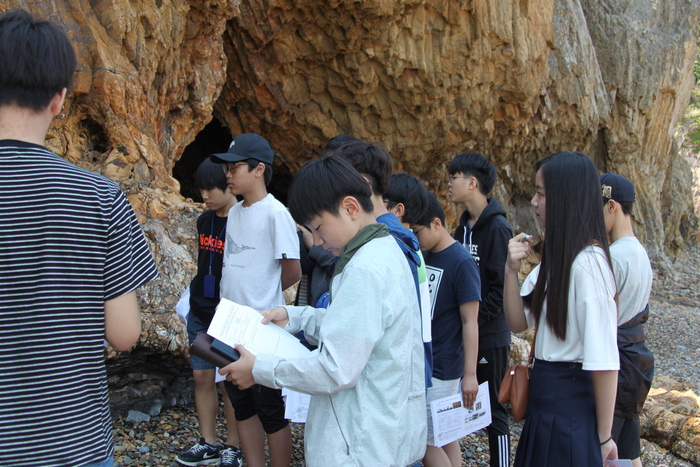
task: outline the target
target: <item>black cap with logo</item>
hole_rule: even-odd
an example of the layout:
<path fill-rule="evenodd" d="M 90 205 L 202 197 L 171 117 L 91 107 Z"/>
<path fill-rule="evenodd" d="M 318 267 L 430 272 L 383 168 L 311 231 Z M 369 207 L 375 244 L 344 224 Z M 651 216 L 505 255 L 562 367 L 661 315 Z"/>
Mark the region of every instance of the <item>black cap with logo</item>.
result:
<path fill-rule="evenodd" d="M 256 133 L 245 133 L 237 136 L 232 142 L 227 152 L 225 153 L 212 154 L 210 158 L 214 163 L 237 162 L 252 159 L 269 164 L 273 164 L 274 154 L 269 144 L 266 140 Z"/>

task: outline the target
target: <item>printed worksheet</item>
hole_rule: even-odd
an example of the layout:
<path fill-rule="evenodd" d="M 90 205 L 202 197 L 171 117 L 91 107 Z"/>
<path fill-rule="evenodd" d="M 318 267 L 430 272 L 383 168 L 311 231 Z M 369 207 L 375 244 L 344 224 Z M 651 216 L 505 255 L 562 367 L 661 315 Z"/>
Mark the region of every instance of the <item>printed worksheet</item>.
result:
<path fill-rule="evenodd" d="M 274 355 L 285 358 L 304 358 L 311 354 L 309 350 L 301 344 L 298 339 L 273 323 L 262 324 L 262 314 L 250 307 L 240 305 L 225 299 L 221 299 L 213 319 L 207 331 L 209 335 L 232 347 L 237 344 L 241 344 L 254 355 L 262 353 Z"/>
<path fill-rule="evenodd" d="M 282 392 L 282 396 L 285 397 L 285 413 L 284 417 L 294 423 L 306 423 L 307 414 L 311 395 L 299 393 L 283 387 Z"/>
<path fill-rule="evenodd" d="M 432 429 L 435 436 L 435 445 L 440 447 L 485 427 L 491 424 L 490 400 L 488 390 L 488 382 L 480 384 L 474 407 L 468 410 L 464 406 L 461 392 L 431 402 Z"/>

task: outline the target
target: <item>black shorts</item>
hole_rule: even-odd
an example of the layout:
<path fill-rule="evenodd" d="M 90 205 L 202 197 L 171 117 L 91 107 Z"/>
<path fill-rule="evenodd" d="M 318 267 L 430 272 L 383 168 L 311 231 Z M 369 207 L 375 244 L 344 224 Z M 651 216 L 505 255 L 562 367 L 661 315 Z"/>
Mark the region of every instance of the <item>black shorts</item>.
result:
<path fill-rule="evenodd" d="M 281 390 L 273 389 L 260 385 L 255 385 L 247 389 L 241 390 L 227 380 L 224 385 L 232 405 L 235 410 L 235 416 L 237 421 L 244 421 L 256 415 L 258 415 L 264 430 L 268 434 L 275 433 L 290 424 L 284 417 L 285 408 L 284 401 L 281 395 Z"/>
<path fill-rule="evenodd" d="M 614 417 L 613 421 L 612 434 L 614 440 L 617 445 L 618 451 L 618 457 L 621 459 L 634 459 L 639 458 L 641 454 L 640 441 L 640 422 L 639 418 L 629 419 L 618 417 Z"/>

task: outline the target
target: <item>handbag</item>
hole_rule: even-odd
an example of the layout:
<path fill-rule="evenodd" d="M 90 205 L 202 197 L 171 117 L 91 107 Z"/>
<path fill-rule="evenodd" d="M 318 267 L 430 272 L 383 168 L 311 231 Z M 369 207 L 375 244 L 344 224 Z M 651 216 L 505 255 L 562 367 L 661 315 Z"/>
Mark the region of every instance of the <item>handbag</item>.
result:
<path fill-rule="evenodd" d="M 521 420 L 526 417 L 528 399 L 531 369 L 534 362 L 534 352 L 537 332 L 536 328 L 531 349 L 527 364 L 515 364 L 510 366 L 505 374 L 500 387 L 497 400 L 501 405 L 510 402 L 514 419 L 516 422 Z"/>

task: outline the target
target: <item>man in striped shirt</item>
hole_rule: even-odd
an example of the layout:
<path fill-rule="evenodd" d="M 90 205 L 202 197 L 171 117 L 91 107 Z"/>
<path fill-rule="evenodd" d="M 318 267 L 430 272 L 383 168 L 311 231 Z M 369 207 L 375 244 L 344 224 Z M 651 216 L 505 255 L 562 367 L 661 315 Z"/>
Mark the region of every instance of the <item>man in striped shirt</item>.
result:
<path fill-rule="evenodd" d="M 111 466 L 113 462 L 112 430 L 103 349 L 104 338 L 117 350 L 128 350 L 140 335 L 140 314 L 134 289 L 158 276 L 155 265 L 130 205 L 116 183 L 67 162 L 42 146 L 52 118 L 59 114 L 76 68 L 76 57 L 67 36 L 54 24 L 34 20 L 27 12 L 17 10 L 0 16 L 0 466 Z"/>

